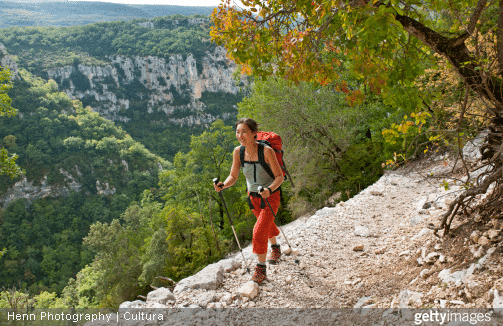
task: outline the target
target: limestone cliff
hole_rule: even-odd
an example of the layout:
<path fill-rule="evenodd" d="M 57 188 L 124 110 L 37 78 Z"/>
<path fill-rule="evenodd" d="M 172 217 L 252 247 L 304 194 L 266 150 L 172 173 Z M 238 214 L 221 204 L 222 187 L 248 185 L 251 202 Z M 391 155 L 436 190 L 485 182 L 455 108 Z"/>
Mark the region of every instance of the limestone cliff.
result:
<path fill-rule="evenodd" d="M 119 55 L 108 57 L 109 64 L 101 66 L 89 66 L 81 64 L 77 64 L 49 69 L 47 73 L 49 78 L 54 79 L 63 91 L 72 98 L 81 100 L 85 105 L 89 105 L 103 116 L 111 120 L 128 122 L 131 116 L 128 112 L 134 104 L 146 113 L 164 112 L 163 120 L 181 125 L 207 125 L 216 119 L 225 117 L 225 112 L 218 116 L 205 112 L 205 105 L 201 98 L 204 92 L 220 94 L 224 93 L 236 95 L 239 91 L 239 86 L 233 78 L 236 64 L 227 58 L 225 49 L 217 46 L 212 53 L 206 52 L 206 56 L 196 60 L 191 54 L 185 58 L 181 55 L 172 56 L 168 59 L 152 56 L 143 57 L 139 56 L 130 57 Z M 240 85 L 246 85 L 246 78 L 242 77 Z"/>
<path fill-rule="evenodd" d="M 8 68 L 10 70 L 12 74 L 11 79 L 17 79 L 19 78 L 18 71 L 18 67 L 16 63 L 12 57 L 8 55 L 8 54 L 4 45 L 4 44 L 0 43 L 0 66 Z"/>

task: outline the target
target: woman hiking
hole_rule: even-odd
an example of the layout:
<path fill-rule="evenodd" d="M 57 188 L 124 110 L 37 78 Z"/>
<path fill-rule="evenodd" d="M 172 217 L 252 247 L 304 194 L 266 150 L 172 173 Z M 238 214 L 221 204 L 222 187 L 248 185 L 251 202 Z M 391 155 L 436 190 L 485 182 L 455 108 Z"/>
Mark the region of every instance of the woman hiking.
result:
<path fill-rule="evenodd" d="M 243 165 L 243 172 L 246 178 L 248 194 L 248 202 L 257 220 L 254 227 L 252 241 L 253 251 L 258 257 L 258 263 L 251 279 L 259 284 L 266 278 L 266 261 L 268 240 L 271 244 L 271 253 L 268 259 L 269 263 L 275 264 L 281 256 L 280 246 L 277 242 L 276 237 L 280 232 L 274 222 L 274 216 L 269 207 L 263 200 L 267 198 L 276 215 L 280 202 L 280 187 L 284 179 L 282 170 L 273 149 L 256 141 L 258 126 L 257 122 L 250 118 L 242 118 L 236 122 L 236 136 L 241 145 L 233 150 L 233 161 L 230 173 L 224 182 L 214 184 L 214 188 L 218 192 L 233 185 L 238 179 L 240 169 Z M 259 162 L 264 162 L 273 173 L 274 179 Z M 261 193 L 257 192 L 260 185 L 264 189 Z M 242 164 L 240 156 L 244 158 Z"/>

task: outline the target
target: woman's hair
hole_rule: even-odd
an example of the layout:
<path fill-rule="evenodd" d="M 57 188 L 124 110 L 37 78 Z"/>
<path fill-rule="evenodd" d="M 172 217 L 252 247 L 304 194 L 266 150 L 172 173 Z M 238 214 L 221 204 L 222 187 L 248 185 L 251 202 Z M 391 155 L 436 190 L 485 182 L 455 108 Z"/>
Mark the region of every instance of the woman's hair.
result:
<path fill-rule="evenodd" d="M 258 132 L 258 123 L 254 120 L 250 118 L 240 118 L 236 123 L 236 129 L 239 124 L 243 124 L 247 125 L 252 132 Z"/>

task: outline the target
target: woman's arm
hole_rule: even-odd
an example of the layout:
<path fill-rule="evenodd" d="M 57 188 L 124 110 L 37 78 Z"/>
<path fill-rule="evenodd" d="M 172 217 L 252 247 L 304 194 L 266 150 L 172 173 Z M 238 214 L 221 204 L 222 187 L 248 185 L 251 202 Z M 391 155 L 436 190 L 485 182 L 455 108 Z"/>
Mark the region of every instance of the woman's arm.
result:
<path fill-rule="evenodd" d="M 238 179 L 240 170 L 240 158 L 239 156 L 240 146 L 239 146 L 234 149 L 233 154 L 233 161 L 229 175 L 224 182 L 220 182 L 216 185 L 214 185 L 215 190 L 218 192 L 226 188 L 228 188 L 232 186 Z"/>
<path fill-rule="evenodd" d="M 268 163 L 275 177 L 274 182 L 268 187 L 273 191 L 279 188 L 284 180 L 284 178 L 281 167 L 278 161 L 275 153 L 273 149 L 269 147 L 264 147 L 264 156 L 266 163 Z M 266 189 L 261 194 L 264 199 L 270 196 L 270 192 Z"/>

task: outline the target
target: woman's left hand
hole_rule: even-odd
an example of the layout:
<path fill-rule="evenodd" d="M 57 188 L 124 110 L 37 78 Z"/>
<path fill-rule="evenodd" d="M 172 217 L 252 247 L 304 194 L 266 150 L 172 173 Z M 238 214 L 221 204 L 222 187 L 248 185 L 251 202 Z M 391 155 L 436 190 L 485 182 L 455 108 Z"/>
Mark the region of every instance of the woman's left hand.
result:
<path fill-rule="evenodd" d="M 271 194 L 268 188 L 264 189 L 263 190 L 260 194 L 263 199 L 264 197 L 264 199 L 269 197 Z"/>

